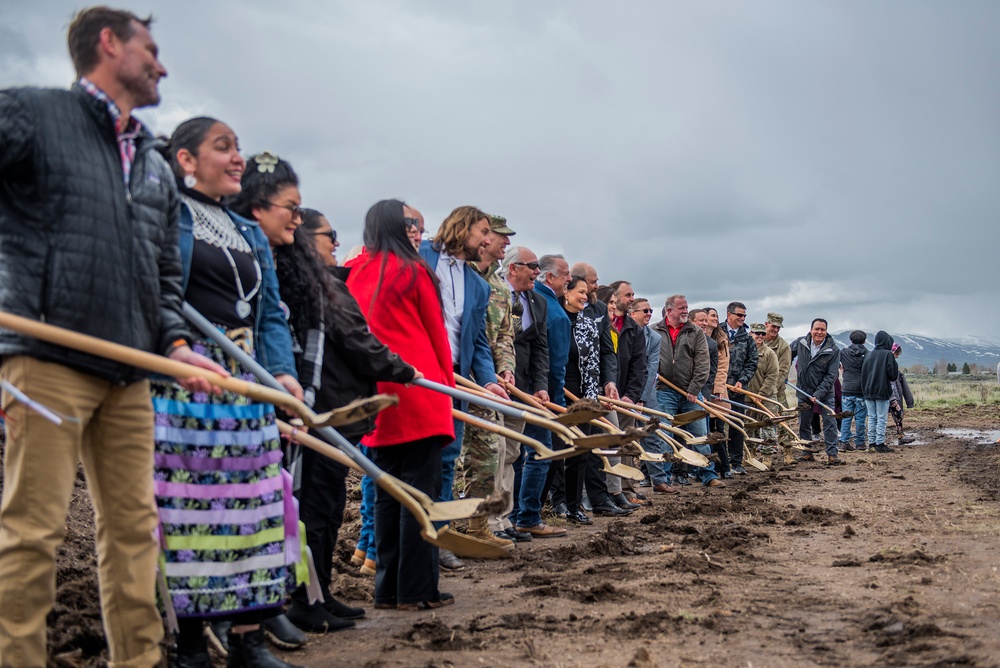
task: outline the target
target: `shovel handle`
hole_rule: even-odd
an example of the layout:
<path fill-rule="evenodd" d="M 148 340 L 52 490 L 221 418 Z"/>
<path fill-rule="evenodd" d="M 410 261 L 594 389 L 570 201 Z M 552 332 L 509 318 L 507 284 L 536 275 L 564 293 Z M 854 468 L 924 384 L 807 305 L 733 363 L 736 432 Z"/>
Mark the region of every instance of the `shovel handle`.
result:
<path fill-rule="evenodd" d="M 731 384 L 726 384 L 727 388 L 744 395 L 750 397 L 763 401 L 766 401 L 780 406 L 783 411 L 787 407 L 777 400 L 755 393 L 749 391 L 744 388 L 737 388 Z"/>
<path fill-rule="evenodd" d="M 516 431 L 489 421 L 453 408 L 452 413 L 454 418 L 469 424 L 527 445 L 536 450 L 540 448 L 545 449 L 544 444 L 521 433 Z"/>
<path fill-rule="evenodd" d="M 713 415 L 745 435 L 748 436 L 742 427 L 734 421 L 730 419 L 722 412 L 719 409 L 710 407 L 704 402 L 696 398 L 694 403 L 702 407 L 702 409 Z M 686 392 L 658 373 L 658 379 L 672 389 L 686 397 Z"/>
<path fill-rule="evenodd" d="M 637 411 L 666 419 L 672 421 L 674 416 L 664 412 L 644 406 L 639 406 L 633 403 L 623 402 L 625 401 L 611 399 L 603 395 L 598 397 L 601 402 L 616 407 L 626 409 L 632 411 Z"/>
<path fill-rule="evenodd" d="M 812 396 L 802 389 L 793 384 L 789 381 L 785 380 L 785 384 L 791 387 L 810 401 L 814 402 L 822 408 L 828 411 L 831 415 L 835 415 L 836 411 L 830 407 Z"/>

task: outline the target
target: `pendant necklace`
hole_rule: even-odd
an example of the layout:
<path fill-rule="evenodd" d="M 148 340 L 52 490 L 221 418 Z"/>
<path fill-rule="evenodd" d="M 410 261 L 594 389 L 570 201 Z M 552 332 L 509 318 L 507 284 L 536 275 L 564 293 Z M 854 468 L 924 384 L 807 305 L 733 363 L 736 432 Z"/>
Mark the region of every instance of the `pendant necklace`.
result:
<path fill-rule="evenodd" d="M 235 283 L 238 291 L 239 297 L 235 303 L 235 310 L 238 316 L 242 319 L 246 319 L 250 314 L 252 310 L 250 301 L 256 294 L 261 287 L 262 279 L 260 266 L 258 262 L 254 261 L 254 266 L 256 270 L 256 282 L 254 287 L 249 294 L 245 294 L 242 282 L 237 266 L 233 257 L 228 248 L 222 246 L 222 251 L 226 256 L 234 273 Z"/>

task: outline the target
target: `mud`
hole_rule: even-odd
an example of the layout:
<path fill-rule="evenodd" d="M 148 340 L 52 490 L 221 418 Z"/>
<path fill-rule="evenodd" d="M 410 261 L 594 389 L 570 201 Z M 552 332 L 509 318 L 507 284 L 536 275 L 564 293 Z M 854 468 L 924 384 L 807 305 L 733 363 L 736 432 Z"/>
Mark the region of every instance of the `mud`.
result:
<path fill-rule="evenodd" d="M 569 536 L 518 545 L 511 561 L 467 561 L 466 571 L 441 574 L 441 588 L 456 595 L 456 605 L 417 613 L 369 610 L 354 630 L 313 637 L 305 649 L 281 655 L 288 661 L 311 666 L 558 666 L 565 668 L 681 666 L 1000 666 L 1000 556 L 1000 446 L 974 434 L 967 438 L 942 429 L 964 429 L 987 434 L 1000 424 L 997 409 L 964 408 L 907 413 L 907 430 L 921 445 L 899 447 L 893 454 L 843 452 L 847 467 L 805 462 L 776 472 L 751 472 L 716 490 L 693 485 L 673 499 L 650 495 L 654 503 L 621 520 L 596 519 L 592 527 L 569 526 Z M 97 599 L 92 514 L 82 479 L 77 482 L 57 573 L 58 601 L 49 618 L 50 664 L 58 666 L 104 666 L 106 655 Z M 349 564 L 359 525 L 356 495 L 352 495 L 335 561 L 335 592 L 345 602 L 370 606 L 374 583 Z"/>

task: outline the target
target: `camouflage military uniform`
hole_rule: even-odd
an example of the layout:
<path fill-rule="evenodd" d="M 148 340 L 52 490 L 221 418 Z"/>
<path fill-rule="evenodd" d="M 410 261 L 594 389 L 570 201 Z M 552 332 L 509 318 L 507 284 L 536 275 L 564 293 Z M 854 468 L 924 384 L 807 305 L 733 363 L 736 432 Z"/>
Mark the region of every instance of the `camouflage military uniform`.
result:
<path fill-rule="evenodd" d="M 456 471 L 456 491 L 464 492 L 464 496 L 484 498 L 493 492 L 500 444 L 498 435 L 467 424 L 464 431 L 460 471 Z M 514 346 L 514 330 L 511 314 L 511 292 L 509 286 L 497 273 L 499 266 L 496 262 L 481 273 L 477 265 L 471 262 L 467 265 L 479 273 L 490 284 L 491 292 L 486 314 L 486 333 L 493 355 L 497 374 L 509 371 L 513 374 L 515 369 Z M 493 411 L 470 404 L 469 413 L 502 425 L 502 417 Z M 482 386 L 496 379 L 475 379 Z"/>
<path fill-rule="evenodd" d="M 788 343 L 778 336 L 772 341 L 765 340 L 765 345 L 773 351 L 777 356 L 779 368 L 779 380 L 775 398 L 787 407 L 792 407 L 796 405 L 792 396 L 793 403 L 789 402 L 785 382 L 788 378 L 792 360 L 790 347 Z M 786 464 L 790 456 L 790 452 L 787 448 L 797 437 L 790 433 L 788 429 L 779 426 L 775 428 L 778 439 L 778 443 L 786 448 Z M 783 317 L 776 313 L 767 313 L 767 321 L 780 327 L 783 326 Z M 772 410 L 776 407 L 768 405 L 768 410 Z"/>
<path fill-rule="evenodd" d="M 780 378 L 780 368 L 776 354 L 764 343 L 758 347 L 758 365 L 756 373 L 747 386 L 747 390 L 769 398 L 775 398 L 778 385 L 778 382 L 783 382 Z M 766 457 L 775 454 L 776 426 L 758 428 L 759 436 L 767 442 L 759 446 L 759 452 Z"/>

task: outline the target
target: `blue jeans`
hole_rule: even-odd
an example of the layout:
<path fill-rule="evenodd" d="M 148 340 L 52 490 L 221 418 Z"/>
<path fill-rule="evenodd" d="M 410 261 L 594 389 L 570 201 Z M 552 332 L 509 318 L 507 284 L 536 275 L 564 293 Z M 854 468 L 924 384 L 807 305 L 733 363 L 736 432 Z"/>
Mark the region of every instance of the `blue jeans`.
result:
<path fill-rule="evenodd" d="M 674 415 L 695 410 L 701 410 L 700 406 L 687 400 L 686 396 L 679 393 L 669 388 L 656 390 L 658 410 Z M 663 482 L 669 483 L 670 474 L 672 463 L 645 462 L 654 485 Z M 695 472 L 702 484 L 706 484 L 712 480 L 718 478 L 714 468 L 714 463 L 710 463 L 707 467 L 695 468 Z M 695 437 L 707 435 L 707 422 L 703 419 L 691 423 L 685 427 Z M 695 450 L 706 455 L 711 453 L 711 447 L 707 445 L 695 446 Z M 660 477 L 659 481 L 654 475 L 654 470 Z M 661 442 L 661 446 L 665 448 L 666 444 Z M 665 452 L 661 448 L 658 452 Z"/>
<path fill-rule="evenodd" d="M 842 398 L 843 411 L 853 411 L 853 417 L 844 418 L 842 422 L 840 434 L 840 442 L 845 444 L 849 442 L 852 437 L 851 430 L 852 418 L 855 425 L 855 431 L 854 438 L 856 446 L 861 447 L 865 446 L 867 408 L 865 400 L 859 396 L 850 396 L 844 395 Z"/>
<path fill-rule="evenodd" d="M 886 429 L 889 404 L 889 400 L 879 400 L 865 399 L 867 414 L 867 439 L 869 445 L 884 445 L 885 441 Z"/>
<path fill-rule="evenodd" d="M 360 534 L 356 549 L 366 552 L 366 558 L 374 561 L 376 556 L 374 520 L 375 484 L 369 476 L 363 475 L 361 482 L 361 493 L 362 497 L 360 509 L 361 525 Z M 359 445 L 359 449 L 365 456 L 371 458 L 367 447 Z"/>
<path fill-rule="evenodd" d="M 824 409 L 821 418 L 826 454 L 830 457 L 837 457 L 838 429 L 835 418 Z M 813 410 L 808 410 L 799 412 L 799 438 L 806 441 L 812 441 L 812 426 Z M 827 397 L 817 397 L 822 403 L 832 407 L 836 401 L 834 395 L 832 391 Z"/>
<path fill-rule="evenodd" d="M 542 493 L 544 489 L 550 462 L 546 460 L 536 460 L 535 451 L 523 445 L 522 450 L 523 465 L 520 476 L 520 487 L 518 491 L 518 498 L 511 516 L 513 525 L 520 527 L 532 527 L 541 523 Z M 551 432 L 531 424 L 525 424 L 524 435 L 536 439 L 551 448 Z"/>

